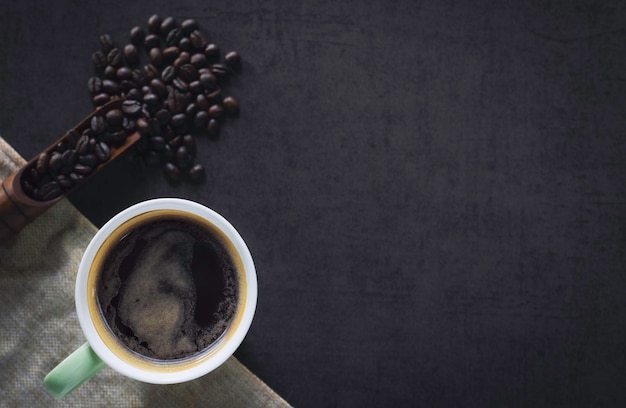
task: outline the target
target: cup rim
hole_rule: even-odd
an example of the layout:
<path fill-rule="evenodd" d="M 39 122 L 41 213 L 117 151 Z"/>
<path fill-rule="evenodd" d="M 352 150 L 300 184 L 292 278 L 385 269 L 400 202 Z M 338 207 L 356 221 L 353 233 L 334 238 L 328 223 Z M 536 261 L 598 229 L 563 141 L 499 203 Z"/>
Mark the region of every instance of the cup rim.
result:
<path fill-rule="evenodd" d="M 82 330 L 94 352 L 109 366 L 125 376 L 144 382 L 156 384 L 171 384 L 192 380 L 213 371 L 227 360 L 241 344 L 251 325 L 256 308 L 258 293 L 256 271 L 249 249 L 236 229 L 222 216 L 215 211 L 194 201 L 178 198 L 157 198 L 138 203 L 120 212 L 103 225 L 88 244 L 78 268 L 75 290 L 75 300 L 78 319 Z M 89 310 L 89 298 L 88 279 L 92 262 L 98 250 L 110 233 L 130 219 L 147 211 L 170 209 L 188 212 L 206 219 L 218 228 L 230 239 L 241 258 L 246 281 L 245 289 L 246 302 L 241 319 L 229 339 L 207 358 L 199 364 L 177 370 L 159 372 L 132 365 L 111 351 L 97 332 Z"/>

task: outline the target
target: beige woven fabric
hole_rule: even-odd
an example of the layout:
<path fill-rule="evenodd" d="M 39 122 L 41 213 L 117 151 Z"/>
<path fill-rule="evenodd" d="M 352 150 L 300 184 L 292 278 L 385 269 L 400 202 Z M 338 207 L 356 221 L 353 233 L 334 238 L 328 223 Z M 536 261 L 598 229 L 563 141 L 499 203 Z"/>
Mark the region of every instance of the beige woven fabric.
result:
<path fill-rule="evenodd" d="M 42 384 L 43 377 L 60 361 L 85 341 L 77 319 L 74 304 L 75 273 L 84 250 L 97 229 L 67 201 L 63 200 L 23 230 L 18 236 L 0 245 L 0 406 L 15 407 L 59 406 L 102 407 L 126 406 L 139 407 L 289 407 L 287 403 L 233 357 L 215 371 L 197 380 L 177 385 L 150 385 L 126 378 L 107 367 L 64 399 L 56 400 L 47 394 Z M 5 178 L 25 162 L 4 140 L 0 137 L 0 181 Z"/>

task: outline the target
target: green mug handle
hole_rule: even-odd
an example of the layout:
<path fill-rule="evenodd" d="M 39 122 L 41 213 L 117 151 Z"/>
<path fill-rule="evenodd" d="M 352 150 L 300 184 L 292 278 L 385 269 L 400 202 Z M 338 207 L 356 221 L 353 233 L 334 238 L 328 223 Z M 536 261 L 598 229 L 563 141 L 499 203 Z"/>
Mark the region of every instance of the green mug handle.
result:
<path fill-rule="evenodd" d="M 56 398 L 61 398 L 68 394 L 102 369 L 106 365 L 95 353 L 88 343 L 85 343 L 54 368 L 44 379 L 43 383 L 48 392 Z"/>

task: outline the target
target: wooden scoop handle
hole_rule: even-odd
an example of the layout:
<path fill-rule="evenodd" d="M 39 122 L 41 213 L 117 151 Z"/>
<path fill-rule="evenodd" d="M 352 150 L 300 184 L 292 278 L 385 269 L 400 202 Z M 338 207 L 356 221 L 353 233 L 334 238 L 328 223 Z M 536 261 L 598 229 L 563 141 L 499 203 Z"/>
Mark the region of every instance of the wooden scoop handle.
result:
<path fill-rule="evenodd" d="M 117 147 L 111 147 L 111 157 L 100 164 L 84 179 L 77 183 L 69 190 L 57 197 L 46 201 L 35 200 L 27 195 L 22 188 L 22 177 L 25 171 L 35 165 L 39 155 L 36 156 L 2 182 L 0 190 L 0 242 L 18 233 L 24 227 L 59 201 L 64 198 L 76 188 L 84 183 L 92 176 L 134 144 L 140 139 L 139 133 L 135 132 L 127 137 L 124 143 Z M 103 116 L 111 109 L 121 109 L 122 100 L 114 100 L 95 110 L 72 129 L 80 132 L 89 127 L 94 116 Z M 54 151 L 58 143 L 64 140 L 66 136 L 63 136 L 43 151 L 50 153 Z"/>

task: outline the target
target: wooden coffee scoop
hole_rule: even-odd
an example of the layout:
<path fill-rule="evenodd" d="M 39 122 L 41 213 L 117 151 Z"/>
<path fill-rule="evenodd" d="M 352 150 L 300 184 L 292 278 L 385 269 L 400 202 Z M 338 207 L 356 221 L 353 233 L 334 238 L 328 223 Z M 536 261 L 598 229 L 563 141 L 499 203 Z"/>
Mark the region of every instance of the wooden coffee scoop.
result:
<path fill-rule="evenodd" d="M 32 198 L 24 189 L 23 179 L 26 171 L 34 168 L 41 153 L 36 156 L 2 182 L 0 190 L 0 242 L 16 234 L 28 224 L 85 182 L 92 176 L 138 141 L 141 136 L 136 132 L 127 136 L 124 142 L 116 146 L 110 146 L 110 157 L 93 168 L 93 170 L 73 186 L 54 198 L 44 201 Z M 91 126 L 92 118 L 99 116 L 105 117 L 106 113 L 114 109 L 120 109 L 122 105 L 122 100 L 114 100 L 97 109 L 72 129 L 80 135 L 83 131 Z M 43 151 L 51 155 L 59 144 L 67 138 L 67 133 Z"/>

